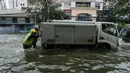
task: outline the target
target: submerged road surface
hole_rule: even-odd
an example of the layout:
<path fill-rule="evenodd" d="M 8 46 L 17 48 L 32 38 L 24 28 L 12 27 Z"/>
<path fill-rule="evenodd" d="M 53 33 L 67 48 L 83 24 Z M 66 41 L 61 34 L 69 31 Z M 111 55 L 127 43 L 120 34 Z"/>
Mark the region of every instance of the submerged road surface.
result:
<path fill-rule="evenodd" d="M 130 73 L 130 44 L 128 43 L 122 42 L 120 39 L 120 45 L 122 48 L 115 52 L 106 50 L 107 51 L 87 50 L 81 50 L 83 49 L 73 50 L 68 51 L 61 49 L 53 50 L 48 52 L 44 55 L 42 55 L 42 51 L 40 47 L 40 42 L 38 42 L 38 45 L 36 49 L 32 48 L 28 50 L 24 51 L 24 50 L 22 47 L 23 38 L 26 36 L 21 34 L 13 35 L 2 35 L 1 33 L 0 38 L 0 73 Z"/>

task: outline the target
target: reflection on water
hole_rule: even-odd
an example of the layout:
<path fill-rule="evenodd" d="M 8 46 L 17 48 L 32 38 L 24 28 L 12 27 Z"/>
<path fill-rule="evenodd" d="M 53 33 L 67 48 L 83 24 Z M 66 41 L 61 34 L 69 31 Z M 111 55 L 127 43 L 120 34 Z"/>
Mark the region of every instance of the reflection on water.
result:
<path fill-rule="evenodd" d="M 103 50 L 91 49 L 58 49 L 47 50 L 47 52 L 43 54 L 42 50 L 40 46 L 40 42 L 38 42 L 38 46 L 36 49 L 32 48 L 27 50 L 23 50 L 22 45 L 22 41 L 25 35 L 22 35 L 19 34 L 15 35 L 0 35 L 0 73 L 129 73 L 130 71 L 130 48 L 129 50 L 130 45 L 129 43 L 125 43 L 120 40 L 121 49 L 118 51 Z"/>

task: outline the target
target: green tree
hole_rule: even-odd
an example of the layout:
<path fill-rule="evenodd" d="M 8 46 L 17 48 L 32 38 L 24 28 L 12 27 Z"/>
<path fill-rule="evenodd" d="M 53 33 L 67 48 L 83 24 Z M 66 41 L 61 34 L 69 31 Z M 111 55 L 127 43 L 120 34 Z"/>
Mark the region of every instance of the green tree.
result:
<path fill-rule="evenodd" d="M 34 19 L 35 15 L 36 12 L 37 16 L 36 14 L 38 21 L 36 22 L 39 22 L 44 21 L 44 22 L 54 19 L 63 19 L 68 16 L 64 13 L 64 12 L 59 9 L 58 8 L 62 5 L 53 0 L 28 0 L 28 4 L 27 11 L 31 18 L 32 16 Z M 31 12 L 33 9 L 34 13 Z M 34 6 L 35 7 L 30 7 L 30 6 Z"/>
<path fill-rule="evenodd" d="M 110 13 L 108 13 L 115 17 L 117 22 L 125 22 L 126 23 L 130 21 L 129 19 L 130 17 L 130 5 L 129 0 L 116 0 L 118 1 L 111 6 L 110 7 L 109 11 L 110 9 Z"/>

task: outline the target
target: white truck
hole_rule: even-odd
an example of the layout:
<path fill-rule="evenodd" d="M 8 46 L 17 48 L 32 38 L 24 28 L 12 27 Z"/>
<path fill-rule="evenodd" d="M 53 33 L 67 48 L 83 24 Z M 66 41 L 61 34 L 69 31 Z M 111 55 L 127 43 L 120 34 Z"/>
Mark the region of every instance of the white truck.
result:
<path fill-rule="evenodd" d="M 119 44 L 118 39 L 119 39 L 118 36 L 118 32 L 116 26 L 115 27 L 114 23 L 108 22 L 94 22 L 96 23 L 89 21 L 69 21 L 65 20 L 67 21 L 58 20 L 60 21 L 56 20 L 58 21 L 47 22 L 43 22 L 40 24 L 41 28 L 40 27 L 41 33 L 41 43 L 43 48 L 48 47 L 46 46 L 51 46 L 56 47 L 58 45 L 68 45 L 66 46 L 73 45 L 91 45 L 96 47 L 94 48 L 106 48 L 111 49 L 111 48 L 115 49 L 117 48 Z"/>

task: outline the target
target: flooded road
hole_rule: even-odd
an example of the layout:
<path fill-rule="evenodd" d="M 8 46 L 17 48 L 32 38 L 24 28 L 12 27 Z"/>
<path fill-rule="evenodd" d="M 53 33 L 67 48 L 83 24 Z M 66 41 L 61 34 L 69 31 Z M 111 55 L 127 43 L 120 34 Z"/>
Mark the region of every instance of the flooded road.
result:
<path fill-rule="evenodd" d="M 125 43 L 120 40 L 121 43 L 120 44 L 121 48 L 117 51 L 116 52 L 112 51 L 108 51 L 104 52 L 105 51 L 89 50 L 84 50 L 80 49 L 76 50 L 71 50 L 67 51 L 62 49 L 57 49 L 49 51 L 44 55 L 42 54 L 42 50 L 40 46 L 40 42 L 37 43 L 38 45 L 36 49 L 32 48 L 28 50 L 24 51 L 24 50 L 22 47 L 23 37 L 24 39 L 25 35 L 19 34 L 15 35 L 0 35 L 0 73 L 130 73 L 130 45 L 129 43 Z"/>

